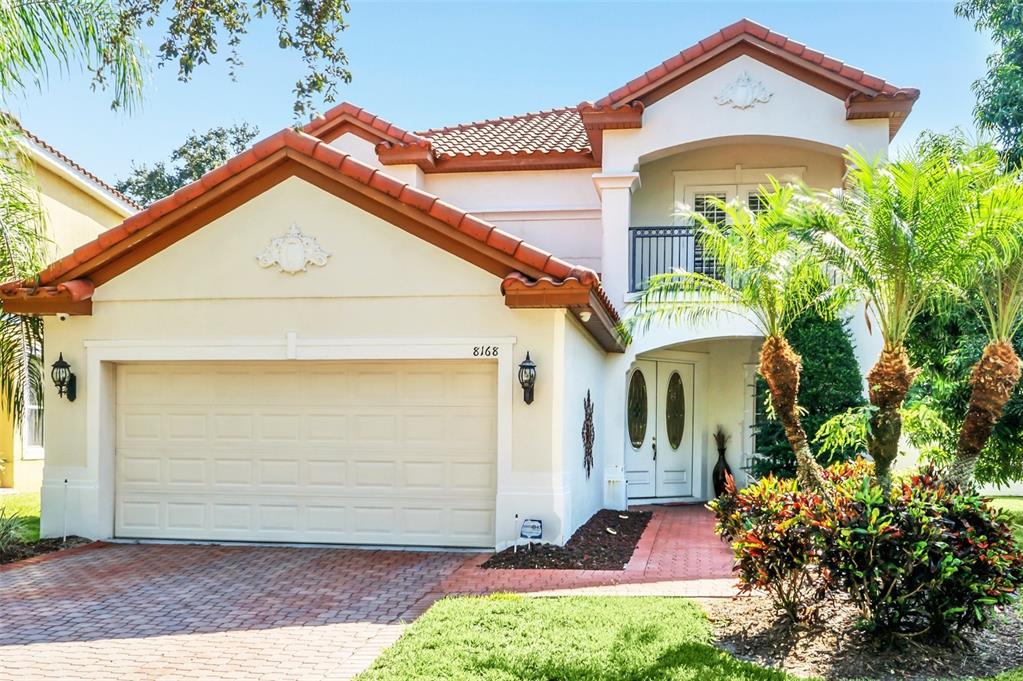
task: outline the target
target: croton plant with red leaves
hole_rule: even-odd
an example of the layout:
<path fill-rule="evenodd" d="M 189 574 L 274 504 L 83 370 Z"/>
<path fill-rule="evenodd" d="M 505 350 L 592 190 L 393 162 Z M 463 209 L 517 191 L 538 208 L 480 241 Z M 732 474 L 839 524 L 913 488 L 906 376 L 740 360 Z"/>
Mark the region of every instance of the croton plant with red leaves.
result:
<path fill-rule="evenodd" d="M 886 494 L 873 478 L 870 464 L 860 460 L 833 466 L 825 472 L 836 490 L 829 499 L 797 489 L 795 481 L 767 477 L 740 491 L 732 484 L 727 493 L 709 505 L 717 517 L 717 533 L 732 543 L 736 562 L 741 591 L 766 590 L 780 609 L 793 619 L 808 618 L 829 595 L 845 595 L 860 611 L 863 626 L 881 638 L 902 637 L 946 638 L 987 623 L 994 607 L 1011 605 L 1023 580 L 1023 556 L 1014 542 L 1010 526 L 987 499 L 943 479 L 931 468 L 906 478 Z"/>

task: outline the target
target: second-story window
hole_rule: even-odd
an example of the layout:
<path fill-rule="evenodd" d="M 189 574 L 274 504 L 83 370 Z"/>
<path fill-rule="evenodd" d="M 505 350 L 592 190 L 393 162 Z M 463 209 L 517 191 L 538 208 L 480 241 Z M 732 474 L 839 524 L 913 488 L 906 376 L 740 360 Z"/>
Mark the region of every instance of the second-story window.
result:
<path fill-rule="evenodd" d="M 726 192 L 720 192 L 702 192 L 694 194 L 692 210 L 699 214 L 709 221 L 718 225 L 724 225 L 727 216 L 719 203 L 729 200 Z M 713 277 L 719 276 L 717 263 L 713 256 L 705 251 L 699 228 L 695 232 L 695 239 L 693 253 L 692 271 L 701 273 Z"/>

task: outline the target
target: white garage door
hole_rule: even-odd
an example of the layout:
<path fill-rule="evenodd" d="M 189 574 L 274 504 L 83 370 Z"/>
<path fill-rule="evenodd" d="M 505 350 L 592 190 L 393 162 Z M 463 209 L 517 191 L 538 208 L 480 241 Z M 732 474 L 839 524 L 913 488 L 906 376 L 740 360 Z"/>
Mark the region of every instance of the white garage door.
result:
<path fill-rule="evenodd" d="M 117 367 L 116 511 L 115 532 L 118 537 L 493 547 L 496 470 L 496 366 L 495 362 L 314 362 L 126 364 Z"/>

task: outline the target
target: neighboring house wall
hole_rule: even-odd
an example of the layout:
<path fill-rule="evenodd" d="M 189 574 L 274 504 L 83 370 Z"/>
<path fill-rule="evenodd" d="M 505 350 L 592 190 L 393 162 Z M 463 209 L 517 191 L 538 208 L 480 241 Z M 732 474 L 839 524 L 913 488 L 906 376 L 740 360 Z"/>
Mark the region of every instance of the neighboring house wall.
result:
<path fill-rule="evenodd" d="M 48 235 L 51 240 L 50 258 L 55 259 L 66 255 L 82 244 L 95 238 L 99 233 L 120 223 L 126 216 L 113 210 L 57 174 L 36 164 L 35 173 L 39 186 L 44 210 L 46 214 L 46 226 Z"/>
<path fill-rule="evenodd" d="M 66 255 L 82 244 L 93 239 L 101 232 L 120 223 L 127 214 L 113 209 L 94 195 L 47 166 L 37 162 L 32 165 L 39 189 L 41 205 L 45 214 L 47 239 L 47 259 L 52 260 Z M 12 487 L 23 490 L 38 490 L 42 482 L 43 464 L 43 452 L 37 448 L 25 449 L 23 434 L 6 413 L 0 416 L 0 487 Z"/>

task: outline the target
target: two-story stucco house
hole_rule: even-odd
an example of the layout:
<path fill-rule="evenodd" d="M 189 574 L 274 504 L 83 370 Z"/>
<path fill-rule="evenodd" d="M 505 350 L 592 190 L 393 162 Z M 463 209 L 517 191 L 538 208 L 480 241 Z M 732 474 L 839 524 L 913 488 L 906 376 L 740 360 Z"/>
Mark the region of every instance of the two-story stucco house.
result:
<path fill-rule="evenodd" d="M 372 545 L 502 547 L 517 539 L 523 519 L 542 519 L 544 540 L 562 542 L 597 509 L 658 500 L 701 501 L 711 495 L 712 432 L 719 424 L 732 435 L 729 462 L 738 471 L 752 452 L 753 374 L 760 338 L 738 318 L 702 327 L 654 328 L 625 347 L 615 328 L 648 275 L 678 267 L 714 270 L 679 206 L 708 211 L 707 196 L 748 201 L 769 174 L 828 188 L 842 184 L 844 148 L 882 155 L 919 96 L 744 19 L 697 43 L 607 95 L 578 106 L 413 133 L 346 103 L 296 131 L 287 128 L 46 268 L 38 281 L 6 284 L 1 297 L 9 310 L 46 315 L 46 364 L 63 356 L 78 379 L 73 403 L 49 385 L 42 532 L 68 531 L 93 537 L 348 543 Z M 588 471 L 582 434 L 586 396 L 592 400 L 595 437 Z M 877 350 L 857 326 L 857 343 L 865 363 Z M 536 365 L 531 391 L 521 385 L 526 357 Z"/>

